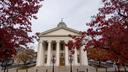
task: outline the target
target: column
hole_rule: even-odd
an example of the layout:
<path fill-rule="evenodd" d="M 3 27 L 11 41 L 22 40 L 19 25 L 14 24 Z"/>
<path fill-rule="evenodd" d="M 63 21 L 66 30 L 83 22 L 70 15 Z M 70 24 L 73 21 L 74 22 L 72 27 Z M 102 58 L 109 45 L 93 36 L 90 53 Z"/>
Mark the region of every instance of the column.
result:
<path fill-rule="evenodd" d="M 65 66 L 68 66 L 69 64 L 69 52 L 68 54 L 69 51 L 67 46 L 65 46 Z M 68 43 L 68 41 L 65 41 L 65 43 Z"/>
<path fill-rule="evenodd" d="M 87 55 L 87 51 L 82 50 L 84 49 L 84 47 L 83 45 L 80 49 L 80 61 L 81 65 L 86 66 L 88 65 L 88 60 Z"/>
<path fill-rule="evenodd" d="M 47 56 L 47 64 L 45 65 L 50 66 L 51 60 L 51 41 L 48 41 L 48 45 Z"/>
<path fill-rule="evenodd" d="M 77 57 L 78 59 L 77 54 L 77 49 L 75 47 L 74 51 L 75 51 L 73 59 L 74 65 L 78 65 L 78 61 Z"/>
<path fill-rule="evenodd" d="M 43 66 L 44 64 L 44 50 L 42 45 L 43 43 L 42 42 L 44 41 L 39 41 L 38 46 L 37 59 L 36 67 L 37 66 Z"/>
<path fill-rule="evenodd" d="M 59 66 L 60 60 L 60 52 L 59 41 L 56 41 L 56 66 Z"/>

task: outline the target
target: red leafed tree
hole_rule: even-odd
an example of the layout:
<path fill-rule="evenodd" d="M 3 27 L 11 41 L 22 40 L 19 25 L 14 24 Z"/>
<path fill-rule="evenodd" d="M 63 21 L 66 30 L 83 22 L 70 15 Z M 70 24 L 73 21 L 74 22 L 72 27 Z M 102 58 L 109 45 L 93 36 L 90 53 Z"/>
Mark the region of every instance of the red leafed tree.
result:
<path fill-rule="evenodd" d="M 93 17 L 90 23 L 87 23 L 88 27 L 89 25 L 90 27 L 87 31 L 84 36 L 89 36 L 90 39 L 89 40 L 86 44 L 85 48 L 95 47 L 102 48 L 112 53 L 111 54 L 111 55 L 109 59 L 119 65 L 126 65 L 124 64 L 128 63 L 128 0 L 102 0 L 103 4 L 103 7 L 99 8 L 99 12 L 94 16 Z M 82 43 L 83 40 L 79 41 L 74 38 L 75 39 L 74 44 L 75 46 L 76 44 L 77 43 Z M 78 38 L 83 38 L 83 35 L 80 37 Z"/>
<path fill-rule="evenodd" d="M 92 40 L 89 42 L 88 42 L 87 46 L 90 45 L 90 46 L 93 45 L 94 47 L 98 47 L 103 48 L 111 52 L 112 52 L 110 60 L 111 60 L 119 64 L 124 64 L 128 62 L 128 53 L 127 55 L 128 49 L 128 35 L 127 37 L 128 33 L 128 1 L 126 0 L 102 0 L 104 4 L 105 5 L 101 8 L 99 8 L 99 12 L 96 16 L 95 15 L 93 19 L 90 23 L 86 24 L 90 26 L 90 28 L 87 32 L 90 37 L 91 35 Z"/>
<path fill-rule="evenodd" d="M 27 46 L 27 43 L 33 42 L 33 40 L 34 36 L 29 36 L 28 33 L 31 32 L 32 32 L 31 29 L 31 20 L 32 18 L 37 19 L 37 17 L 35 15 L 38 11 L 41 6 L 40 4 L 41 0 L 0 0 L 0 60 L 4 59 L 8 54 L 8 57 L 12 57 L 16 52 L 16 48 L 19 48 L 21 46 Z"/>
<path fill-rule="evenodd" d="M 104 49 L 100 48 L 90 48 L 87 50 L 88 54 L 88 58 L 91 59 L 92 59 L 99 62 L 99 65 L 97 66 L 101 66 L 101 62 L 105 62 L 105 61 L 109 60 L 109 58 L 111 55 L 112 54 L 108 51 Z"/>
<path fill-rule="evenodd" d="M 69 50 L 71 54 L 74 54 L 75 50 L 74 52 L 75 47 L 77 49 L 81 48 L 84 44 L 82 42 L 84 38 L 86 35 L 86 33 L 84 32 L 80 32 L 81 34 L 81 36 L 68 35 L 70 36 L 68 37 L 70 37 L 75 40 L 69 40 L 67 44 L 65 44 Z M 84 50 L 85 50 L 85 49 L 84 48 Z"/>

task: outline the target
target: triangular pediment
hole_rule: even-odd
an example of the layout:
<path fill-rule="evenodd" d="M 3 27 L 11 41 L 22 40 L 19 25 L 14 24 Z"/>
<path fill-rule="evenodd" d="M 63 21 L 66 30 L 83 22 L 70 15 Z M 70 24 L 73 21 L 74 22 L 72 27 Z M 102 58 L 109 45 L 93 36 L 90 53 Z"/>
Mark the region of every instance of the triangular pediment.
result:
<path fill-rule="evenodd" d="M 80 35 L 79 31 L 66 27 L 57 27 L 52 29 L 51 29 L 41 33 L 40 36 L 62 36 L 75 35 Z"/>

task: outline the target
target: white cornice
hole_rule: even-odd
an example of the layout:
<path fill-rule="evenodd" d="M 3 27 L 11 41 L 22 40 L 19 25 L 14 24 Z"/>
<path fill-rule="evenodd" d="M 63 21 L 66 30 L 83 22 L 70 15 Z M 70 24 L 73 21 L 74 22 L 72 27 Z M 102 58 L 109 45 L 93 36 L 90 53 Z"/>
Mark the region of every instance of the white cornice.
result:
<path fill-rule="evenodd" d="M 51 29 L 43 32 L 39 34 L 39 37 L 41 37 L 49 33 L 56 31 L 60 29 L 64 29 L 69 31 L 80 35 L 80 31 L 78 31 L 74 29 L 67 27 L 58 27 Z"/>

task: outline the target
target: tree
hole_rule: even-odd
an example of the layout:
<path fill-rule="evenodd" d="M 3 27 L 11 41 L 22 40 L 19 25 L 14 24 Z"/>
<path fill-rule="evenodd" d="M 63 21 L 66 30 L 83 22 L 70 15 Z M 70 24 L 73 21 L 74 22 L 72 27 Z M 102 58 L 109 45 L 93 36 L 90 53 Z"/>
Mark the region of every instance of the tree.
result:
<path fill-rule="evenodd" d="M 27 43 L 31 43 L 33 42 L 33 38 L 35 38 L 35 36 L 31 36 L 27 34 L 31 32 L 32 32 L 31 27 L 31 19 L 37 19 L 37 17 L 35 15 L 38 11 L 41 6 L 40 3 L 41 0 L 1 0 L 0 3 L 0 49 L 1 47 L 0 52 L 0 60 L 2 60 L 6 57 L 8 56 L 4 56 L 5 54 L 6 49 L 8 49 L 8 51 L 10 55 L 9 57 L 11 57 L 16 54 L 16 48 L 18 48 L 22 46 L 25 47 L 27 47 Z"/>
<path fill-rule="evenodd" d="M 99 7 L 99 12 L 96 16 L 95 15 L 93 19 L 90 23 L 86 24 L 90 26 L 90 29 L 88 29 L 87 34 L 93 39 L 89 42 L 88 42 L 87 46 L 89 46 L 93 45 L 93 46 L 102 48 L 107 50 L 112 53 L 111 56 L 110 60 L 111 60 L 119 64 L 123 65 L 127 63 L 128 61 L 128 53 L 127 55 L 128 49 L 128 42 L 127 44 L 128 40 L 128 36 L 127 38 L 128 32 L 128 10 L 127 5 L 128 7 L 128 1 L 126 0 L 102 0 L 104 4 L 104 7 L 100 8 Z"/>
<path fill-rule="evenodd" d="M 84 40 L 83 36 L 85 37 L 88 36 L 90 37 L 89 41 L 86 43 L 85 50 L 92 47 L 96 47 L 107 50 L 107 51 L 111 52 L 111 55 L 109 59 L 114 62 L 119 66 L 120 65 L 126 65 L 124 64 L 128 63 L 128 1 L 126 0 L 102 0 L 103 4 L 103 7 L 99 8 L 99 12 L 95 15 L 92 18 L 91 22 L 90 22 L 86 24 L 90 27 L 86 32 L 82 32 L 85 34 L 80 36 L 82 37 L 80 37 L 78 38 L 83 40 L 79 41 L 78 41 L 77 37 L 72 38 L 75 39 L 74 44 L 75 46 L 77 42 L 79 45 Z"/>
<path fill-rule="evenodd" d="M 99 68 L 101 66 L 101 62 L 105 62 L 105 61 L 109 60 L 110 55 L 111 55 L 107 50 L 99 48 L 90 48 L 87 50 L 88 54 L 88 58 L 91 59 L 92 59 L 99 62 L 99 66 L 98 64 Z"/>
<path fill-rule="evenodd" d="M 26 63 L 33 59 L 34 59 L 35 55 L 33 54 L 35 54 L 34 50 L 30 49 L 25 49 L 18 51 L 18 52 L 15 58 L 17 59 L 15 60 L 19 63 L 24 63 L 22 64 L 26 65 Z"/>

